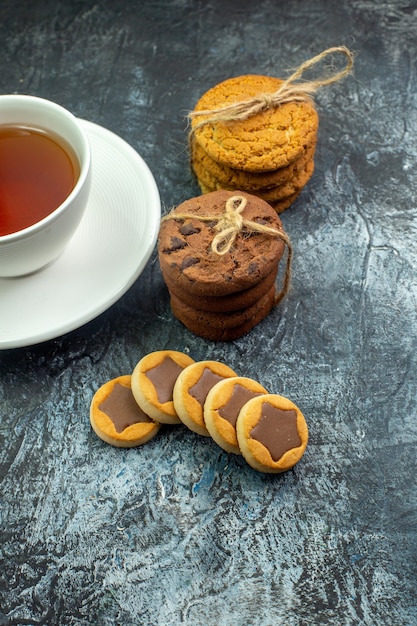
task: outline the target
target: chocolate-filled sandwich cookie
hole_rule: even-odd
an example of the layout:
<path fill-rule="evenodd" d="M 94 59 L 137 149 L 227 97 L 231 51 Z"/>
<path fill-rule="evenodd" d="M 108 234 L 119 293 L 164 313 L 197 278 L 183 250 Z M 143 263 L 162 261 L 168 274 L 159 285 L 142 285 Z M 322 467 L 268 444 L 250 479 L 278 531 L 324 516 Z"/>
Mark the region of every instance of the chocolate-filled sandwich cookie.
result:
<path fill-rule="evenodd" d="M 204 421 L 204 405 L 207 395 L 212 387 L 217 383 L 222 380 L 236 376 L 236 374 L 230 367 L 223 363 L 216 361 L 206 360 L 208 361 L 198 361 L 187 367 L 180 373 L 174 386 L 173 396 L 175 408 L 182 422 L 191 430 L 203 436 L 210 436 Z"/>
<path fill-rule="evenodd" d="M 236 428 L 236 422 L 239 414 L 243 406 L 251 399 L 260 395 L 267 394 L 267 390 L 258 382 L 249 378 L 236 376 L 238 377 L 229 378 L 219 382 L 209 391 L 204 406 L 204 419 L 207 430 L 216 443 L 226 451 L 236 454 L 241 454 L 237 439 Z"/>
<path fill-rule="evenodd" d="M 269 394 L 256 397 L 244 404 L 238 416 L 236 424 L 237 440 L 242 454 L 250 466 L 261 472 L 276 473 L 283 472 L 293 467 L 303 456 L 308 440 L 308 428 L 303 414 L 295 404 L 285 397 L 275 394 Z"/>
<path fill-rule="evenodd" d="M 134 447 L 144 444 L 156 435 L 160 428 L 160 424 L 155 422 L 139 407 L 134 398 L 131 389 L 131 375 L 123 375 L 108 381 L 97 390 L 93 397 L 90 407 L 90 423 L 97 436 L 107 443 L 117 447 Z"/>
<path fill-rule="evenodd" d="M 157 422 L 167 424 L 177 424 L 181 423 L 174 406 L 173 395 L 174 384 L 182 370 L 194 362 L 192 358 L 181 352 L 170 350 L 162 350 L 149 353 L 140 360 L 134 369 L 131 380 L 132 392 L 136 401 L 143 411 Z"/>

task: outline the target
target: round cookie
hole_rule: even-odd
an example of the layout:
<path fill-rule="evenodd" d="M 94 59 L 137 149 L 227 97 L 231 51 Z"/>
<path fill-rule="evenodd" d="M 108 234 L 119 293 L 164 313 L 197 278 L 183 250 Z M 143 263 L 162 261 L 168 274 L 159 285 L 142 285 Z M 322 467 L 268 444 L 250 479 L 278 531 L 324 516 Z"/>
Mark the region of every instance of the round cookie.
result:
<path fill-rule="evenodd" d="M 191 430 L 203 436 L 210 436 L 204 422 L 204 403 L 207 395 L 211 388 L 221 380 L 236 376 L 236 373 L 229 367 L 221 362 L 208 360 L 196 362 L 185 368 L 179 375 L 175 384 L 173 393 L 175 409 L 182 422 Z"/>
<path fill-rule="evenodd" d="M 197 178 L 207 187 L 213 190 L 219 189 L 238 190 L 243 190 L 258 196 L 267 201 L 283 199 L 300 190 L 308 183 L 314 171 L 314 159 L 310 159 L 297 169 L 293 166 L 289 166 L 293 171 L 293 176 L 284 177 L 274 185 L 268 185 L 267 187 L 257 186 L 255 188 L 239 180 L 239 185 L 231 181 L 226 182 L 218 178 L 209 170 L 204 168 L 197 161 L 193 161 L 192 165 Z M 290 168 L 281 168 L 285 170 Z"/>
<path fill-rule="evenodd" d="M 235 327 L 243 324 L 254 318 L 259 311 L 264 311 L 265 317 L 269 312 L 274 303 L 276 291 L 273 284 L 265 295 L 255 303 L 249 307 L 236 311 L 219 313 L 215 312 L 205 311 L 191 307 L 186 304 L 172 293 L 170 299 L 172 309 L 175 315 L 182 319 L 194 318 L 200 324 L 211 328 L 226 329 Z"/>
<path fill-rule="evenodd" d="M 251 306 L 257 302 L 267 293 L 275 282 L 278 268 L 275 268 L 270 274 L 257 284 L 250 288 L 229 295 L 216 297 L 202 296 L 197 296 L 188 293 L 180 288 L 176 283 L 165 277 L 166 284 L 171 295 L 175 296 L 184 304 L 194 309 L 217 313 L 228 313 L 237 311 Z"/>
<path fill-rule="evenodd" d="M 291 205 L 302 191 L 302 188 L 287 198 L 280 200 L 267 202 L 275 210 L 278 215 L 291 206 Z M 203 194 L 213 193 L 217 190 L 207 187 L 202 181 L 198 180 L 198 183 Z M 262 193 L 259 191 L 257 191 L 258 197 L 266 202 L 266 200 L 262 197 Z M 241 192 L 234 192 L 229 193 L 242 193 Z"/>
<path fill-rule="evenodd" d="M 300 194 L 302 190 L 300 188 L 300 190 L 296 192 L 287 198 L 286 199 L 270 202 L 270 205 L 276 210 L 277 214 L 280 214 L 292 205 L 297 198 Z"/>
<path fill-rule="evenodd" d="M 307 148 L 316 142 L 318 126 L 318 115 L 312 102 L 288 102 L 274 108 L 268 108 L 244 120 L 222 122 L 214 121 L 201 125 L 202 122 L 211 118 L 210 114 L 192 117 L 191 126 L 193 137 L 211 158 L 221 164 L 233 168 L 254 172 L 270 171 L 287 166 L 302 156 Z M 258 75 L 245 75 L 227 79 L 208 90 L 197 102 L 194 111 L 211 111 L 238 102 L 244 101 L 277 91 L 284 81 L 277 78 Z"/>
<path fill-rule="evenodd" d="M 218 163 L 209 157 L 202 148 L 196 141 L 192 141 L 191 148 L 191 161 L 192 167 L 197 177 L 203 179 L 199 172 L 206 172 L 219 183 L 218 187 L 229 189 L 243 189 L 249 193 L 253 193 L 256 195 L 257 190 L 273 188 L 287 184 L 291 180 L 297 180 L 305 170 L 307 164 L 313 160 L 315 152 L 315 143 L 307 148 L 304 154 L 298 159 L 288 166 L 271 171 L 257 173 L 253 173 L 242 170 L 235 169 Z"/>
<path fill-rule="evenodd" d="M 231 191 L 242 189 L 260 197 L 268 202 L 286 199 L 294 193 L 301 190 L 307 183 L 310 179 L 314 171 L 314 161 L 310 160 L 302 171 L 299 176 L 272 187 L 256 189 L 257 190 L 248 189 L 246 185 L 237 187 L 232 184 L 226 184 L 212 176 L 210 172 L 201 168 L 196 168 L 197 179 L 206 187 L 212 190 L 223 189 L 227 189 Z"/>
<path fill-rule="evenodd" d="M 196 335 L 208 340 L 215 341 L 233 341 L 243 336 L 266 317 L 273 307 L 275 303 L 275 288 L 269 292 L 261 307 L 251 307 L 253 313 L 251 317 L 245 321 L 237 322 L 235 326 L 231 324 L 230 316 L 234 314 L 218 314 L 229 318 L 224 320 L 226 325 L 221 326 L 222 320 L 219 316 L 216 325 L 211 325 L 199 314 L 204 314 L 204 312 L 188 309 L 183 305 L 176 308 L 178 301 L 171 297 L 171 308 L 174 315 L 180 321 L 192 332 Z"/>
<path fill-rule="evenodd" d="M 183 323 L 192 333 L 204 339 L 216 342 L 229 342 L 240 338 L 252 330 L 252 328 L 262 321 L 266 315 L 265 313 L 260 311 L 254 318 L 237 326 L 225 329 L 208 327 L 202 328 L 200 324 L 195 319 L 191 318 L 188 319 L 184 317 L 182 318 L 176 314 L 177 319 Z"/>
<path fill-rule="evenodd" d="M 173 389 L 178 376 L 186 367 L 195 362 L 192 358 L 181 352 L 169 350 L 163 350 L 150 353 L 143 357 L 136 366 L 132 374 L 131 385 L 134 398 L 143 411 L 157 422 L 167 424 L 177 424 L 181 423 L 174 406 L 173 397 Z"/>
<path fill-rule="evenodd" d="M 241 454 L 237 439 L 236 428 L 236 423 L 238 415 L 244 404 L 256 396 L 267 394 L 267 390 L 258 382 L 246 377 L 234 377 L 218 382 L 208 393 L 204 406 L 204 419 L 207 430 L 216 443 L 225 450 L 231 453 L 237 454 Z"/>
<path fill-rule="evenodd" d="M 223 296 L 252 287 L 272 272 L 277 266 L 285 250 L 285 243 L 280 237 L 261 233 L 248 233 L 245 228 L 238 234 L 230 250 L 221 256 L 212 251 L 211 244 L 216 233 L 215 227 L 217 222 L 224 213 L 227 201 L 237 195 L 243 197 L 248 201 L 241 215 L 246 219 L 259 223 L 284 233 L 281 222 L 275 210 L 267 203 L 252 194 L 219 190 L 187 200 L 174 209 L 161 223 L 158 242 L 158 252 L 161 270 L 164 277 L 178 285 L 180 289 L 198 296 Z M 197 218 L 211 216 L 217 219 L 207 222 Z M 175 219 L 175 214 L 186 215 L 195 215 L 196 217 L 179 217 Z"/>
<path fill-rule="evenodd" d="M 160 424 L 156 423 L 145 413 L 141 409 L 136 402 L 131 390 L 131 375 L 124 375 L 108 381 L 97 390 L 92 399 L 90 406 L 90 423 L 97 436 L 107 443 L 117 447 L 134 447 L 144 444 L 155 436 L 160 428 Z"/>
<path fill-rule="evenodd" d="M 273 473 L 283 472 L 293 467 L 303 456 L 308 440 L 308 428 L 304 417 L 299 408 L 287 398 L 274 394 L 268 394 L 250 399 L 242 408 L 238 416 L 236 424 L 237 440 L 242 454 L 249 465 L 260 472 Z"/>

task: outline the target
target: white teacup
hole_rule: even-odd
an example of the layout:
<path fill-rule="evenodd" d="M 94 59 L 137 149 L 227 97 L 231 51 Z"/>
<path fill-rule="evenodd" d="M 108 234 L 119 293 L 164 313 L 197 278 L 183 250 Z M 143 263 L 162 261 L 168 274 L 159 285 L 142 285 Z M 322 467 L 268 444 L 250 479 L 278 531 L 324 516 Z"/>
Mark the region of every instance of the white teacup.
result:
<path fill-rule="evenodd" d="M 78 162 L 79 175 L 69 195 L 45 217 L 30 225 L 14 232 L 0 235 L 0 277 L 16 277 L 32 273 L 46 266 L 58 257 L 76 231 L 86 208 L 91 182 L 91 155 L 89 141 L 83 128 L 75 116 L 60 105 L 38 97 L 23 95 L 0 95 L 0 128 L 7 126 L 35 128 L 62 139 L 72 150 Z"/>

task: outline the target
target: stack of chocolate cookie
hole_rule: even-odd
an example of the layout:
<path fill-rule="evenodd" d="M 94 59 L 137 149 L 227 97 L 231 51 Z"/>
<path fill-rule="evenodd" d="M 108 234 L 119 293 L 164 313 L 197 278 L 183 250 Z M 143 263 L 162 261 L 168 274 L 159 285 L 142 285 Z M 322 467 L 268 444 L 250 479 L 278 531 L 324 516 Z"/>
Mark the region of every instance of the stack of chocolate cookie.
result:
<path fill-rule="evenodd" d="M 314 170 L 314 157 L 318 127 L 318 115 L 311 101 L 291 101 L 275 106 L 268 106 L 268 97 L 279 89 L 283 81 L 277 78 L 255 75 L 245 75 L 226 80 L 207 91 L 198 101 L 191 116 L 191 130 L 190 139 L 191 165 L 203 193 L 221 189 L 246 191 L 265 200 L 279 213 L 290 206 L 310 179 Z M 214 112 L 238 102 L 247 103 L 258 101 L 264 99 L 265 105 L 261 111 L 242 119 L 233 119 L 235 113 L 217 118 Z"/>
<path fill-rule="evenodd" d="M 173 313 L 187 328 L 197 335 L 212 340 L 226 341 L 235 339 L 246 333 L 265 317 L 277 301 L 276 279 L 280 262 L 289 243 L 277 213 L 267 202 L 252 194 L 219 190 L 183 202 L 162 219 L 158 243 L 158 252 L 161 270 L 170 294 L 170 302 Z M 222 221 L 228 209 L 234 202 L 244 221 L 242 227 L 234 231 L 234 239 L 225 249 L 221 247 L 220 251 L 213 249 L 213 241 L 223 228 Z"/>

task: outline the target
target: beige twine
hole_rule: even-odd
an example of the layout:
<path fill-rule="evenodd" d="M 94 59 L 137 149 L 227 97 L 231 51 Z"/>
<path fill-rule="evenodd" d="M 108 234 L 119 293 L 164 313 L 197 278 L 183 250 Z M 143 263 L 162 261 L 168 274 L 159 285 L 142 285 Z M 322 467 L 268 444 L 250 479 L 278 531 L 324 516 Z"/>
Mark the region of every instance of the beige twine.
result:
<path fill-rule="evenodd" d="M 336 82 L 349 74 L 353 66 L 353 54 L 344 46 L 330 48 L 301 64 L 288 79 L 284 81 L 278 90 L 272 93 L 264 93 L 250 99 L 215 109 L 189 112 L 189 120 L 201 116 L 208 116 L 207 119 L 201 121 L 193 128 L 192 133 L 196 132 L 201 126 L 215 122 L 224 122 L 244 120 L 256 114 L 289 102 L 308 102 L 312 100 L 310 95 L 316 92 L 319 88 Z M 314 80 L 300 83 L 294 82 L 301 77 L 303 73 L 330 55 L 339 52 L 347 56 L 347 63 L 344 69 L 332 75 Z"/>
<path fill-rule="evenodd" d="M 229 198 L 226 203 L 224 212 L 220 215 L 212 215 L 202 216 L 194 214 L 180 213 L 173 212 L 163 217 L 161 221 L 165 221 L 169 219 L 179 220 L 190 219 L 194 219 L 206 222 L 216 222 L 215 229 L 217 232 L 212 241 L 211 246 L 212 251 L 217 255 L 222 256 L 229 252 L 237 236 L 244 229 L 251 233 L 258 233 L 280 238 L 286 244 L 288 252 L 283 288 L 275 297 L 275 305 L 287 294 L 289 287 L 291 274 L 292 248 L 291 242 L 285 232 L 244 218 L 241 214 L 246 206 L 247 200 L 244 196 L 234 195 Z"/>

